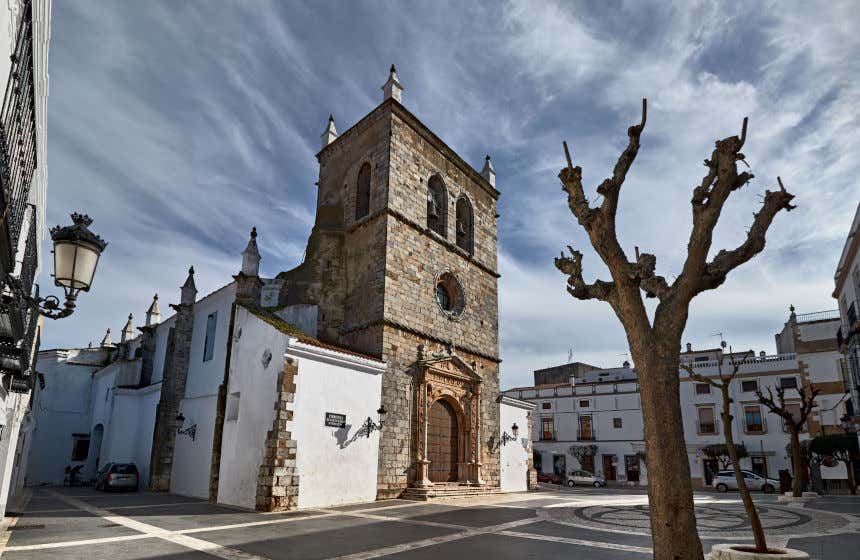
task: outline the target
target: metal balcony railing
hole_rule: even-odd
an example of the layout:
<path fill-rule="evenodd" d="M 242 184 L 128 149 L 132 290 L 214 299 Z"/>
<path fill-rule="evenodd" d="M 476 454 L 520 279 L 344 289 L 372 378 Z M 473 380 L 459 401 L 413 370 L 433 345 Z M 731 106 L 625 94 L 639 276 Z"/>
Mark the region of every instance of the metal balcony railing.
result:
<path fill-rule="evenodd" d="M 696 425 L 697 427 L 697 433 L 700 435 L 716 435 L 718 432 L 717 424 L 714 422 L 705 422 L 697 421 Z"/>
<path fill-rule="evenodd" d="M 805 322 L 809 322 L 821 320 L 831 320 L 840 318 L 840 314 L 838 308 L 833 310 L 828 310 L 802 314 L 796 314 L 796 320 L 798 323 Z"/>
<path fill-rule="evenodd" d="M 554 431 L 550 431 L 542 430 L 540 433 L 540 441 L 552 441 L 556 440 L 556 432 Z"/>
<path fill-rule="evenodd" d="M 745 414 L 743 414 L 743 428 L 745 433 L 753 433 L 757 434 L 762 433 L 767 433 L 767 422 L 766 417 L 762 416 L 755 422 L 748 422 Z"/>
<path fill-rule="evenodd" d="M 11 66 L 0 114 L 0 218 L 5 235 L 5 246 L 0 248 L 5 254 L 3 259 L 7 267 L 15 262 L 15 256 L 37 159 L 35 95 L 33 73 L 33 27 L 31 2 L 27 0 L 24 5 L 16 39 L 15 49 L 11 56 Z"/>
<path fill-rule="evenodd" d="M 577 439 L 580 441 L 593 441 L 597 438 L 594 430 L 586 430 L 578 429 L 577 432 Z"/>

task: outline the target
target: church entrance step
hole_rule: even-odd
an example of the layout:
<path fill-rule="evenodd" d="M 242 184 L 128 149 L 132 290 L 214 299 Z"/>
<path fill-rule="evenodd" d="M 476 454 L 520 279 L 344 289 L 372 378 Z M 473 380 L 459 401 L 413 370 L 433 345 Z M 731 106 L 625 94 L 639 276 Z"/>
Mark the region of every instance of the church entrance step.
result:
<path fill-rule="evenodd" d="M 444 499 L 464 497 L 472 497 L 486 495 L 499 494 L 503 493 L 499 487 L 481 486 L 474 486 L 462 484 L 438 484 L 428 487 L 408 487 L 400 498 L 404 499 L 422 501 L 429 501 L 435 499 Z"/>

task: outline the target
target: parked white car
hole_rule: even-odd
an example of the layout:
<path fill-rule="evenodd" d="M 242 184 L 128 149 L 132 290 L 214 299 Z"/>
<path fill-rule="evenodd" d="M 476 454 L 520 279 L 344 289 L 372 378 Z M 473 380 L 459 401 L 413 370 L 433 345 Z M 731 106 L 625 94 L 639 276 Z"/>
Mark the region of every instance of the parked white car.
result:
<path fill-rule="evenodd" d="M 581 485 L 598 487 L 602 487 L 606 485 L 605 479 L 601 476 L 596 475 L 588 471 L 580 470 L 570 471 L 566 480 L 566 485 L 569 487 L 573 487 L 577 485 Z"/>
<path fill-rule="evenodd" d="M 766 493 L 773 493 L 779 485 L 779 481 L 761 476 L 751 471 L 746 470 L 742 470 L 745 482 L 749 490 L 760 490 Z M 733 470 L 726 470 L 720 471 L 713 478 L 712 485 L 718 492 L 725 492 L 730 489 L 737 490 L 738 486 Z"/>

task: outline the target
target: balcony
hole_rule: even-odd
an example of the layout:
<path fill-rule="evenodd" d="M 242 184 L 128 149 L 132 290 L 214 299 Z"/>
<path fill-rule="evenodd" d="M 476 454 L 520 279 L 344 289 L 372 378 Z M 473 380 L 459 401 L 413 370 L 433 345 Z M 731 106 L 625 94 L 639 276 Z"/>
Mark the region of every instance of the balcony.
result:
<path fill-rule="evenodd" d="M 776 371 L 781 370 L 797 370 L 798 366 L 797 357 L 796 353 L 788 353 L 784 354 L 759 356 L 750 356 L 742 361 L 739 370 L 739 374 Z M 707 376 L 717 376 L 721 367 L 724 372 L 730 372 L 732 367 L 730 360 L 728 357 L 722 363 L 718 360 L 691 363 L 696 373 Z M 679 372 L 683 377 L 687 377 L 687 372 L 683 370 Z"/>
<path fill-rule="evenodd" d="M 743 415 L 743 427 L 744 433 L 749 434 L 762 434 L 767 433 L 767 421 L 765 417 L 762 417 L 755 422 L 748 423 L 746 416 L 747 415 Z"/>
<path fill-rule="evenodd" d="M 718 430 L 716 422 L 707 422 L 697 421 L 696 426 L 698 435 L 718 435 Z"/>
<path fill-rule="evenodd" d="M 539 435 L 540 435 L 539 441 L 555 441 L 556 439 L 556 432 L 554 431 L 541 431 Z"/>
<path fill-rule="evenodd" d="M 32 294 L 38 259 L 38 222 L 35 207 L 27 204 L 37 162 L 35 91 L 34 87 L 33 24 L 31 3 L 27 0 L 24 4 L 11 57 L 11 67 L 0 112 L 0 210 L 0 277 L 5 287 L 0 295 L 0 374 L 4 374 L 4 387 L 16 391 L 28 391 L 30 386 L 31 361 L 36 335 L 39 315 L 19 294 Z M 22 290 L 10 290 L 8 283 L 16 283 Z M 28 224 L 26 239 L 22 239 L 24 224 Z"/>
<path fill-rule="evenodd" d="M 830 310 L 795 315 L 797 323 L 802 323 L 827 320 L 835 320 L 840 319 L 840 314 L 838 309 Z"/>
<path fill-rule="evenodd" d="M 593 430 L 585 430 L 579 429 L 581 430 L 577 430 L 577 439 L 580 441 L 596 441 L 596 435 Z"/>
<path fill-rule="evenodd" d="M 13 268 L 30 189 L 36 166 L 36 125 L 35 94 L 33 78 L 33 29 L 31 4 L 26 2 L 17 33 L 15 49 L 11 57 L 12 62 L 2 107 L 0 111 L 0 207 L 4 208 L 3 221 L 0 228 L 0 264 L 5 272 L 11 272 Z"/>

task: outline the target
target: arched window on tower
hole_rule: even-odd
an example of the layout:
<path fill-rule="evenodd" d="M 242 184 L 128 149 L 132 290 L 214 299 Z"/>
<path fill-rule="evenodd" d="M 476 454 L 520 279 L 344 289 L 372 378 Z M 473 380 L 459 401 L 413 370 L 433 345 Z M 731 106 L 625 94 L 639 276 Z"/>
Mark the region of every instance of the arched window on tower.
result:
<path fill-rule="evenodd" d="M 427 227 L 444 237 L 446 236 L 447 216 L 447 196 L 445 187 L 441 179 L 436 174 L 428 180 L 427 203 Z"/>
<path fill-rule="evenodd" d="M 371 180 L 371 168 L 369 163 L 364 163 L 361 167 L 358 174 L 356 192 L 356 206 L 355 219 L 358 220 L 368 215 L 370 208 Z"/>
<path fill-rule="evenodd" d="M 474 223 L 473 212 L 471 204 L 466 196 L 460 196 L 457 201 L 456 206 L 456 242 L 457 246 L 471 254 L 473 253 L 474 231 Z"/>

